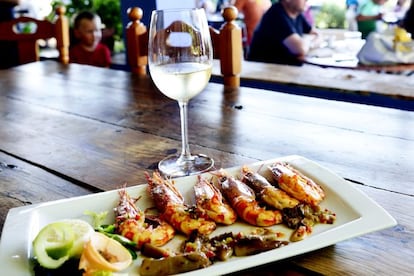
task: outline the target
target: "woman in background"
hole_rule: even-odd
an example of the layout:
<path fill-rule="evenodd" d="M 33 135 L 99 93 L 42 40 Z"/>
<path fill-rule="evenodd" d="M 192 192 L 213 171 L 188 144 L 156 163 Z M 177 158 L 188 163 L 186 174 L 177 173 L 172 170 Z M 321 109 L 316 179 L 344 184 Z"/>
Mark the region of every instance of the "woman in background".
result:
<path fill-rule="evenodd" d="M 249 45 L 253 36 L 253 32 L 260 21 L 264 13 L 270 8 L 272 4 L 270 0 L 233 0 L 233 4 L 238 10 L 238 11 L 244 15 L 244 22 L 246 26 L 247 34 L 247 44 Z"/>

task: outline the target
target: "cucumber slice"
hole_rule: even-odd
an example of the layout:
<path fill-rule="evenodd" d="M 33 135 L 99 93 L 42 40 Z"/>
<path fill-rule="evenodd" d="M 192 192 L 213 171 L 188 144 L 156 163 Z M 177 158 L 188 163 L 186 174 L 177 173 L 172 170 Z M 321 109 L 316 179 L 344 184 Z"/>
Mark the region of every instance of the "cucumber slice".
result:
<path fill-rule="evenodd" d="M 34 254 L 41 266 L 51 269 L 57 268 L 60 266 L 70 258 L 80 258 L 85 243 L 89 240 L 91 235 L 94 231 L 93 227 L 85 221 L 78 219 L 67 219 L 48 224 L 40 231 L 33 242 L 33 248 Z"/>
<path fill-rule="evenodd" d="M 36 258 L 40 265 L 46 268 L 53 269 L 57 268 L 70 258 L 68 252 L 72 248 L 75 236 L 73 229 L 68 225 L 64 223 L 55 222 L 47 225 L 40 231 L 36 237 L 33 242 L 33 248 L 34 254 Z"/>

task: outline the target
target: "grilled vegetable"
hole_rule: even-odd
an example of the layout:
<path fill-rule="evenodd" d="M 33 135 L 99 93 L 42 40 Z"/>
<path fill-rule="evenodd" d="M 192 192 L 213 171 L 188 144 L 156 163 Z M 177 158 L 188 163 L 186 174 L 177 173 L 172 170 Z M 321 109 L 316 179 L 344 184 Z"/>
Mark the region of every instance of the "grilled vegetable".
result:
<path fill-rule="evenodd" d="M 139 272 L 141 276 L 149 276 L 154 275 L 158 276 L 176 274 L 191 271 L 209 266 L 211 263 L 209 259 L 202 253 L 193 252 L 180 255 L 173 256 L 165 258 L 159 259 L 148 258 L 144 259 L 140 267 Z"/>
<path fill-rule="evenodd" d="M 263 252 L 274 249 L 284 246 L 288 244 L 288 242 L 274 239 L 266 239 L 262 237 L 258 236 L 246 236 L 248 237 L 243 237 L 237 240 L 237 242 L 234 247 L 234 256 L 245 256 L 257 254 Z"/>

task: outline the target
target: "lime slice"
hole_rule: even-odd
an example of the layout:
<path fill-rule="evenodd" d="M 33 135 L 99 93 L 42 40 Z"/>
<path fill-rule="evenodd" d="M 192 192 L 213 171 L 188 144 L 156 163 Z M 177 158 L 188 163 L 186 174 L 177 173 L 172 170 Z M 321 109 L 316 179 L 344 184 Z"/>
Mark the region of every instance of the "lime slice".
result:
<path fill-rule="evenodd" d="M 78 219 L 69 219 L 65 220 L 59 221 L 66 224 L 71 227 L 75 235 L 72 247 L 69 251 L 68 253 L 70 258 L 80 258 L 81 255 L 84 247 L 84 244 L 89 240 L 91 236 L 94 231 L 93 227 L 88 223 L 85 221 Z"/>
<path fill-rule="evenodd" d="M 34 254 L 41 266 L 52 269 L 59 267 L 70 258 L 80 258 L 84 245 L 89 239 L 94 230 L 92 226 L 85 221 L 78 219 L 67 219 L 48 224 L 40 231 L 33 242 L 33 248 Z"/>
<path fill-rule="evenodd" d="M 33 242 L 33 248 L 34 254 L 37 259 L 40 265 L 46 268 L 54 269 L 62 265 L 65 261 L 69 259 L 68 251 L 72 248 L 75 236 L 73 231 L 71 227 L 65 223 L 61 223 L 57 222 L 46 225 L 37 235 Z"/>

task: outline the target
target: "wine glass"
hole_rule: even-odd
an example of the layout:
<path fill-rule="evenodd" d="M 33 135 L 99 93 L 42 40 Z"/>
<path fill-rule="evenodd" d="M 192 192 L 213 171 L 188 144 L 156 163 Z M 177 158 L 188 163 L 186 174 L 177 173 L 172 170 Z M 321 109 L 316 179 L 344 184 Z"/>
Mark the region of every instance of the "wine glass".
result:
<path fill-rule="evenodd" d="M 213 167 L 214 163 L 213 159 L 203 154 L 191 154 L 188 141 L 187 107 L 189 100 L 200 93 L 206 86 L 211 76 L 213 51 L 208 25 L 204 9 L 172 9 L 170 10 L 156 10 L 152 12 L 149 32 L 148 61 L 150 74 L 157 88 L 166 96 L 178 101 L 180 111 L 181 125 L 182 148 L 180 154 L 169 156 L 159 162 L 158 168 L 161 173 L 169 177 L 178 177 L 196 174 L 207 171 Z"/>

